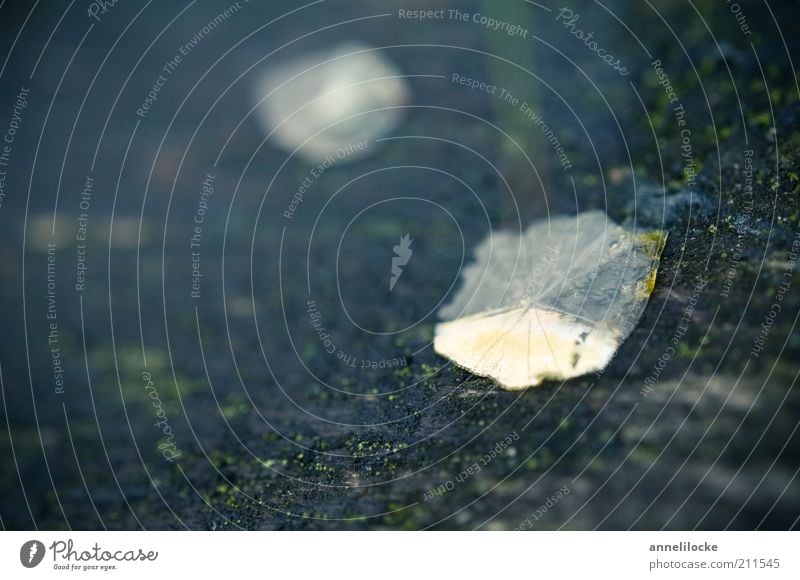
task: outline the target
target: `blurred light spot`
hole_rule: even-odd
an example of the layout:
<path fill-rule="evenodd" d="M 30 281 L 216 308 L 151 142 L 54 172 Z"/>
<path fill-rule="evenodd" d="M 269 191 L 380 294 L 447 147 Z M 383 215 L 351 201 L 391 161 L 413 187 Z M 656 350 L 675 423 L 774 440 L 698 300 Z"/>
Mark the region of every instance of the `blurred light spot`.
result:
<path fill-rule="evenodd" d="M 257 113 L 271 140 L 289 153 L 299 148 L 297 154 L 313 165 L 332 158 L 339 162 L 352 161 L 374 151 L 373 140 L 394 129 L 402 117 L 402 108 L 410 99 L 410 91 L 402 73 L 377 49 L 358 43 L 348 43 L 327 51 L 302 58 L 269 71 L 256 83 Z"/>

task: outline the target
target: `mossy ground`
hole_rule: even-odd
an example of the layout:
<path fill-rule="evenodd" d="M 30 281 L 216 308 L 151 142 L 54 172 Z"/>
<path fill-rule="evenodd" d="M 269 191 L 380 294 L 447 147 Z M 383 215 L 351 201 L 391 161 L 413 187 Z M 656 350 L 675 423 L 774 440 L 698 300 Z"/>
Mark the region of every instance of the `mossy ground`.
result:
<path fill-rule="evenodd" d="M 197 313 L 182 295 L 169 294 L 161 311 L 160 235 L 143 246 L 144 277 L 145 329 L 149 363 L 183 455 L 176 463 L 165 462 L 157 450 L 162 435 L 151 427 L 150 401 L 142 395 L 139 335 L 129 269 L 114 273 L 115 354 L 107 339 L 105 289 L 86 299 L 91 320 L 87 341 L 95 393 L 86 390 L 80 358 L 72 362 L 72 403 L 41 412 L 44 432 L 33 429 L 29 413 L 7 409 L 16 459 L 39 528 L 362 529 L 516 529 L 564 485 L 571 492 L 535 520 L 535 528 L 789 528 L 800 514 L 796 382 L 800 296 L 794 279 L 758 356 L 751 354 L 763 322 L 776 301 L 800 222 L 800 109 L 791 69 L 768 12 L 749 11 L 759 63 L 722 2 L 695 2 L 721 42 L 724 60 L 702 22 L 683 5 L 661 2 L 657 6 L 680 26 L 681 48 L 661 25 L 648 29 L 648 45 L 664 64 L 690 120 L 696 184 L 687 181 L 673 109 L 637 47 L 627 40 L 608 40 L 609 48 L 629 62 L 645 108 L 633 101 L 630 90 L 539 15 L 527 23 L 602 80 L 605 100 L 630 105 L 616 109 L 624 140 L 596 94 L 568 89 L 575 77 L 553 74 L 561 65 L 534 44 L 504 43 L 476 27 L 430 29 L 430 39 L 491 47 L 555 77 L 592 134 L 597 160 L 554 95 L 495 60 L 444 48 L 434 63 L 421 48 L 396 55 L 405 70 L 500 79 L 541 106 L 571 153 L 572 173 L 547 168 L 550 148 L 501 103 L 448 89 L 446 104 L 493 120 L 519 135 L 524 149 L 541 153 L 544 193 L 523 157 L 490 127 L 439 111 L 413 110 L 402 130 L 405 135 L 433 134 L 470 145 L 501 166 L 525 219 L 580 209 L 605 209 L 619 222 L 666 217 L 662 227 L 669 235 L 649 304 L 638 326 L 605 372 L 512 394 L 448 364 L 429 348 L 435 317 L 394 336 L 360 333 L 330 306 L 324 321 L 340 348 L 367 360 L 402 359 L 403 367 L 354 369 L 327 353 L 308 323 L 305 265 L 309 229 L 327 196 L 307 201 L 290 227 L 267 216 L 257 225 L 254 213 L 269 171 L 248 173 L 227 242 L 225 307 L 220 286 L 210 281 Z M 328 195 L 361 173 L 391 165 L 425 164 L 451 171 L 481 194 L 486 217 L 462 186 L 418 170 L 386 175 L 345 197 L 319 225 L 309 264 L 317 303 L 337 304 L 336 248 L 343 225 L 376 192 L 431 197 L 455 211 L 469 248 L 481 239 L 488 226 L 512 226 L 520 219 L 501 178 L 483 163 L 443 142 L 414 145 L 386 142 L 378 157 L 329 171 L 319 189 Z M 395 331 L 439 303 L 462 259 L 449 220 L 402 209 L 356 226 L 358 241 L 337 264 L 339 278 L 357 281 L 360 324 Z M 416 253 L 429 266 L 423 273 L 410 265 L 392 295 L 370 278 L 370 263 L 388 264 L 391 247 L 413 227 Z M 0 500 L 5 527 L 29 527 L 32 520 L 18 491 Z M 167 240 L 166 284 L 180 284 L 186 253 L 179 234 Z M 417 102 L 441 104 L 441 85 L 415 84 Z M 652 197 L 631 205 L 634 187 L 668 192 L 654 215 Z M 22 366 L 4 367 L 5 389 L 26 381 Z M 219 169 L 219 182 L 232 181 L 241 161 L 229 157 Z M 300 163 L 288 166 L 285 188 L 303 179 L 308 169 Z M 80 351 L 79 326 L 74 318 L 61 335 Z M 263 215 L 280 215 L 287 195 L 267 200 Z M 745 150 L 752 150 L 752 196 L 744 183 Z M 203 265 L 221 273 L 221 251 L 208 250 Z M 15 469 L 2 470 L 2 490 L 18 487 Z M 266 151 L 258 161 L 266 168 L 282 163 L 282 154 Z M 175 203 L 189 209 L 197 202 L 188 184 Z M 42 464 L 42 446 L 58 484 L 56 497 Z M 653 22 L 650 8 L 629 8 L 629 17 Z M 249 276 L 253 275 L 259 332 L 254 331 Z M 255 128 L 243 136 L 242 152 L 261 140 Z M 512 433 L 520 437 L 493 455 L 491 450 Z M 74 451 L 64 432 L 63 414 L 68 412 Z M 10 456 L 11 442 L 3 429 L 0 448 Z M 409 34 L 396 22 L 386 34 Z M 171 352 L 167 355 L 163 326 L 169 327 Z M 291 265 L 278 268 L 278 247 Z M 572 195 L 571 176 L 579 188 L 579 200 Z M 257 250 L 252 271 L 250 235 Z M 296 363 L 303 359 L 319 381 Z M 270 355 L 266 366 L 257 341 Z M 291 342 L 283 328 L 297 331 Z"/>

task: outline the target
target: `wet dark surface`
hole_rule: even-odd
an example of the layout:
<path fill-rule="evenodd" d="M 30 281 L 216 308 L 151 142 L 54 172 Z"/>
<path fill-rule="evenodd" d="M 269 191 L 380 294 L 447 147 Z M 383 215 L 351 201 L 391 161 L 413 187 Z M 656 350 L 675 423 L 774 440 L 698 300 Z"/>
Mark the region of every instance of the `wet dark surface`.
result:
<path fill-rule="evenodd" d="M 527 38 L 453 19 L 418 22 L 398 18 L 398 11 L 423 8 L 423 2 L 319 2 L 267 24 L 300 4 L 244 2 L 182 58 L 144 118 L 136 115 L 163 66 L 230 4 L 202 1 L 167 6 L 121 1 L 96 21 L 77 5 L 64 16 L 57 6 L 37 6 L 28 20 L 28 2 L 7 2 L 0 7 L 3 55 L 0 130 L 5 131 L 21 88 L 29 89 L 9 159 L 0 210 L 2 404 L 0 510 L 4 529 L 222 529 L 556 529 L 784 529 L 797 527 L 800 507 L 796 325 L 800 303 L 792 251 L 799 250 L 800 111 L 793 67 L 800 57 L 791 25 L 800 14 L 793 3 L 741 3 L 749 34 L 724 2 L 573 2 L 576 24 L 629 69 L 623 77 L 556 20 L 561 5 L 518 2 L 461 2 L 458 10 L 520 25 Z M 512 394 L 450 365 L 431 349 L 436 308 L 456 291 L 461 265 L 490 230 L 590 209 L 605 209 L 614 220 L 669 232 L 657 284 L 640 323 L 605 372 Z M 329 168 L 313 185 L 290 221 L 283 213 L 310 166 L 270 145 L 251 112 L 254 76 L 276 62 L 352 39 L 372 44 L 408 75 L 414 98 L 399 128 L 366 159 Z M 214 177 L 200 241 L 200 298 L 192 298 L 192 234 L 204 180 Z M 394 245 L 408 232 L 415 251 L 393 291 L 387 291 Z M 518 103 L 450 82 L 454 73 L 505 88 Z M 523 102 L 541 115 L 568 155 L 567 169 L 542 130 L 520 110 Z M 76 292 L 80 215 L 86 213 L 86 286 Z M 676 96 L 672 104 L 650 64 L 660 60 Z M 48 295 L 48 255 L 54 260 L 55 304 Z M 88 209 L 80 206 L 88 175 L 93 179 Z M 687 138 L 697 175 L 686 174 Z M 54 376 L 53 352 L 64 375 Z"/>

